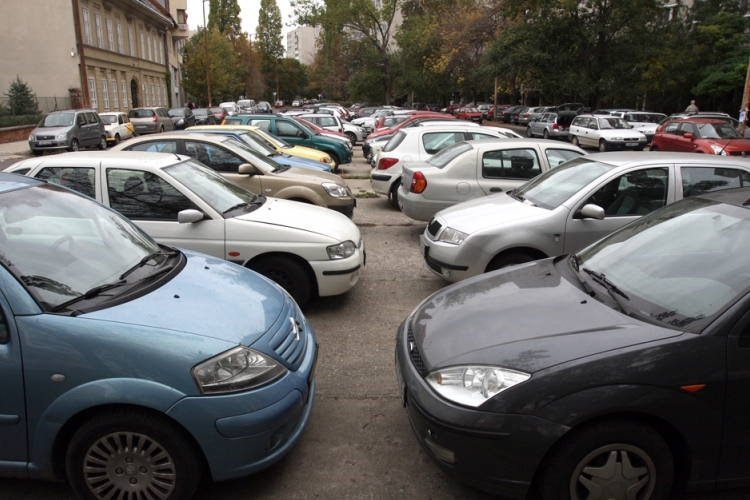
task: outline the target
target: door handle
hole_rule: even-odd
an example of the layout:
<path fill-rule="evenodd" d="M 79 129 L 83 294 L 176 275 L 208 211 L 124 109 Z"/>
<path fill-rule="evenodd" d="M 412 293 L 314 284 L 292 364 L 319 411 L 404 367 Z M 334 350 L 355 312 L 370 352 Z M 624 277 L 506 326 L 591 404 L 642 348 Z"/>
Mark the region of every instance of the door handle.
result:
<path fill-rule="evenodd" d="M 503 192 L 502 188 L 496 187 L 492 187 L 491 189 L 490 187 L 490 192 Z"/>

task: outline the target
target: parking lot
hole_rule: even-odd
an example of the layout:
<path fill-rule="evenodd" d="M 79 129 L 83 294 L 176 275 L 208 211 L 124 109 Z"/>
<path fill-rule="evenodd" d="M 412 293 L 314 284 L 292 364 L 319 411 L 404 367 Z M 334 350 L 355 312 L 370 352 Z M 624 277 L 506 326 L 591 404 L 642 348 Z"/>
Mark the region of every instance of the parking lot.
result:
<path fill-rule="evenodd" d="M 401 406 L 394 374 L 394 336 L 399 324 L 422 299 L 447 284 L 429 272 L 418 251 L 418 237 L 426 225 L 411 220 L 392 208 L 385 197 L 370 198 L 369 169 L 357 145 L 354 163 L 343 167 L 343 175 L 359 198 L 354 220 L 361 229 L 367 250 L 367 263 L 356 286 L 345 295 L 313 301 L 304 311 L 317 331 L 320 353 L 316 371 L 317 391 L 311 422 L 297 446 L 280 462 L 256 475 L 241 480 L 203 485 L 196 498 L 223 500 L 264 498 L 360 498 L 479 499 L 492 497 L 460 484 L 443 474 L 419 446 L 411 431 L 405 410 Z M 75 499 L 67 484 L 2 479 L 0 483 L 0 500 L 21 499 Z M 696 499 L 737 499 L 750 497 L 750 490 L 740 490 L 727 493 L 695 494 L 682 497 Z"/>

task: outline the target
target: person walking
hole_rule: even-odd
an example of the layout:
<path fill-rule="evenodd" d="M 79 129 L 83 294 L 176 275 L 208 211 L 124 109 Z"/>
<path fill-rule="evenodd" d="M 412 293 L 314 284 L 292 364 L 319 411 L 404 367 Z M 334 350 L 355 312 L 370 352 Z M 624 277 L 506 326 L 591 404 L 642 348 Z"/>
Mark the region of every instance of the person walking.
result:
<path fill-rule="evenodd" d="M 691 100 L 691 101 L 690 105 L 686 108 L 685 112 L 699 112 L 699 108 L 697 106 L 695 102 L 695 100 Z"/>

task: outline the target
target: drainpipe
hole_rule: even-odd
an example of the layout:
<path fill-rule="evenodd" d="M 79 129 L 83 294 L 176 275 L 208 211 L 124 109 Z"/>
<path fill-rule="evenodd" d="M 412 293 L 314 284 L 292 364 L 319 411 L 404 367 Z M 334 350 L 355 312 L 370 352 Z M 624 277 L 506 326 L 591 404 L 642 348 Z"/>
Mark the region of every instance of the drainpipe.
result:
<path fill-rule="evenodd" d="M 76 46 L 79 58 L 79 71 L 81 82 L 81 92 L 84 108 L 89 108 L 91 107 L 89 94 L 87 72 L 84 53 L 84 46 L 81 29 L 79 0 L 72 0 Z"/>

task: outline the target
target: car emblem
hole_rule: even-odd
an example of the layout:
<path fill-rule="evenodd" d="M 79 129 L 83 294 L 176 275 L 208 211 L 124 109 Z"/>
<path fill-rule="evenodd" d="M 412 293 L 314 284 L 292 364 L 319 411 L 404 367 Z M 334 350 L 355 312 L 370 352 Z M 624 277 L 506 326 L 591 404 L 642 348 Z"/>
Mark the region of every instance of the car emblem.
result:
<path fill-rule="evenodd" d="M 289 318 L 292 324 L 292 330 L 295 335 L 296 340 L 299 341 L 300 339 L 300 331 L 299 324 L 296 320 L 296 319 L 291 317 Z"/>

